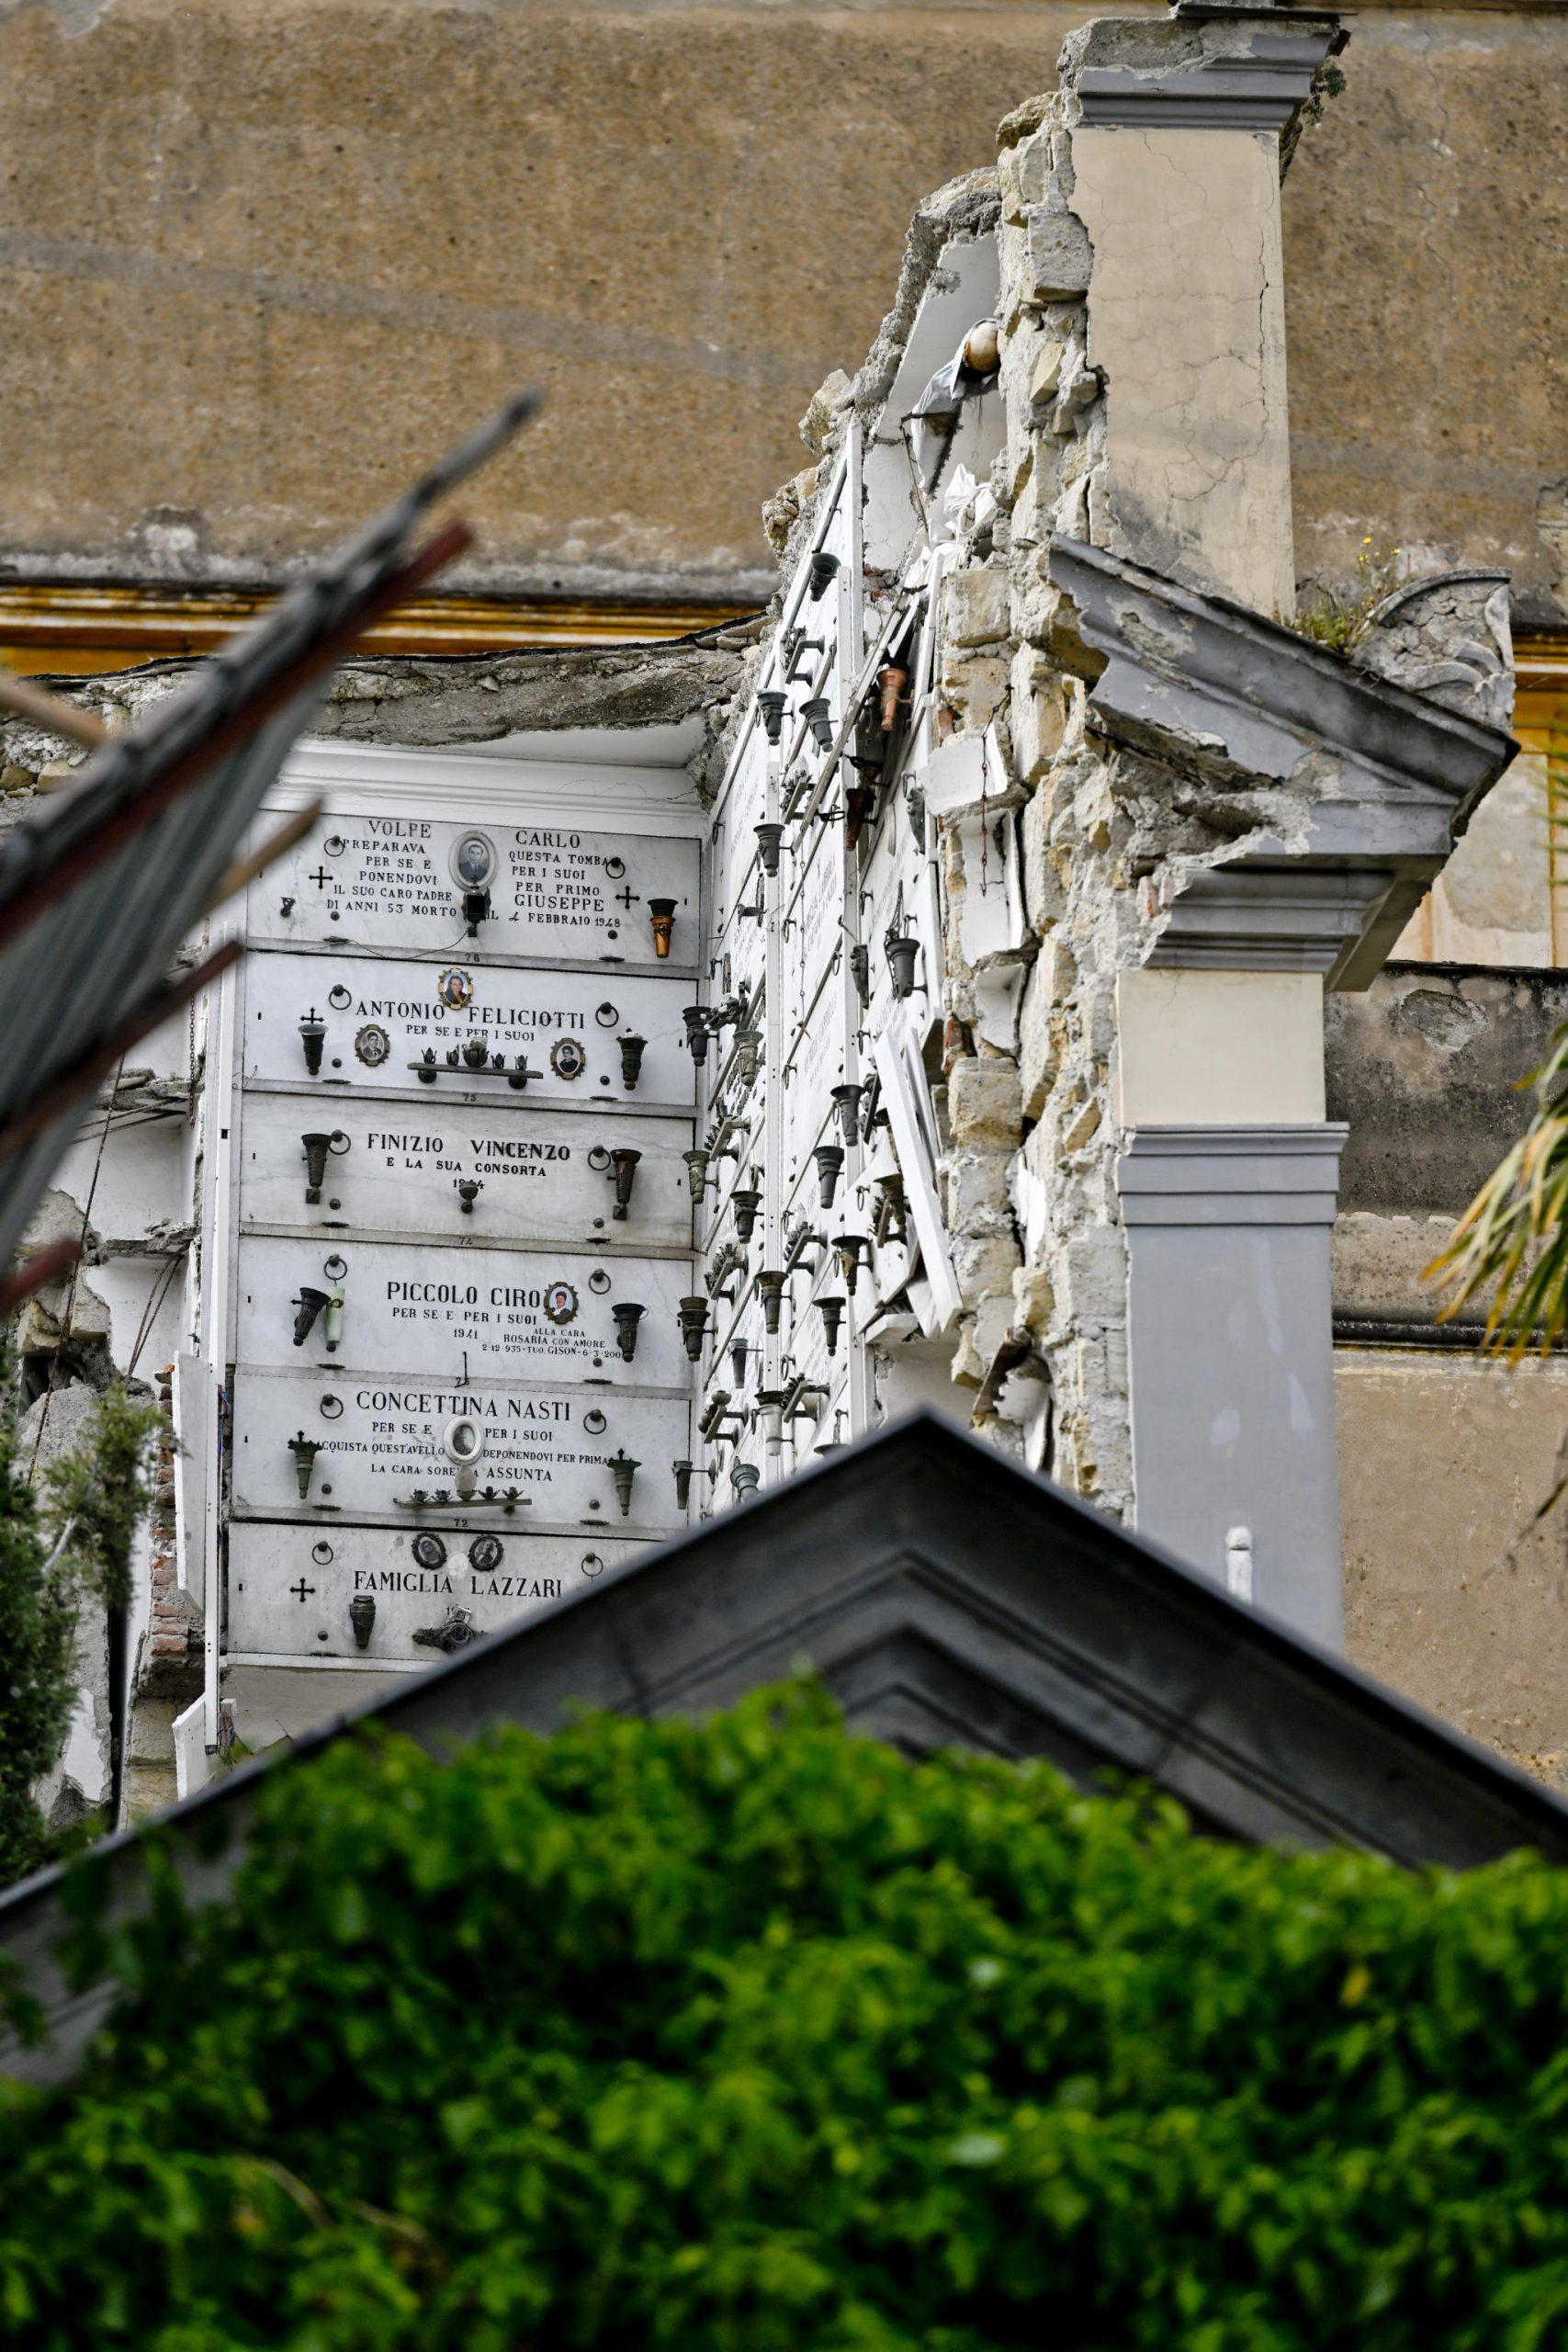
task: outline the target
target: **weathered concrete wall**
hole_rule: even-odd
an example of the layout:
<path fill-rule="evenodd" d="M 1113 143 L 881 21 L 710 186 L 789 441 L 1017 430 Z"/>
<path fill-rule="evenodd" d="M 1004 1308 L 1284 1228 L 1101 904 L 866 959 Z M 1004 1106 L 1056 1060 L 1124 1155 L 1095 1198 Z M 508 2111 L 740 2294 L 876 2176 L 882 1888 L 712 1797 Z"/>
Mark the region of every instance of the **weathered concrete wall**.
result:
<path fill-rule="evenodd" d="M 1271 141 L 1184 127 L 1138 131 L 1079 130 L 1073 141 L 1074 204 L 1097 256 L 1087 359 L 1107 378 L 1108 506 L 1118 528 L 1109 543 L 1192 585 L 1221 590 L 1264 613 L 1291 610 L 1294 595 L 1278 162 Z"/>
<path fill-rule="evenodd" d="M 1337 1395 L 1344 1543 L 1346 1645 L 1349 1659 L 1447 1721 L 1559 1786 L 1568 1786 L 1568 1520 L 1559 1488 L 1568 1464 L 1568 1363 L 1498 1365 L 1467 1354 L 1341 1349 L 1337 1354 Z"/>
<path fill-rule="evenodd" d="M 1431 1320 L 1436 1300 L 1421 1278 L 1466 1203 L 1524 1127 L 1531 1101 L 1514 1082 L 1540 1064 L 1551 1029 L 1568 1015 L 1568 976 L 1404 966 L 1388 968 L 1364 995 L 1330 995 L 1326 1007 L 1329 1115 L 1349 1121 L 1335 1245 L 1335 1312 L 1341 1337 L 1406 1338 L 1406 1344 L 1340 1346 L 1336 1356 L 1348 1652 L 1352 1660 L 1526 1768 L 1568 1786 L 1568 1513 L 1557 1490 L 1568 1461 L 1568 1362 L 1496 1363 L 1477 1353 L 1479 1312 L 1469 1310 L 1457 1343 L 1409 1344 Z"/>
<path fill-rule="evenodd" d="M 1541 1065 L 1552 1028 L 1568 1016 L 1568 975 L 1393 965 L 1363 993 L 1330 993 L 1325 1001 L 1328 1117 L 1351 1126 L 1341 1165 L 1340 1212 L 1393 1215 L 1460 1212 L 1527 1124 L 1532 1104 L 1516 1083 Z"/>
<path fill-rule="evenodd" d="M 0 570 L 163 580 L 274 576 L 348 525 L 502 390 L 533 376 L 554 386 L 554 413 L 464 499 L 482 532 L 469 580 L 537 593 L 761 593 L 770 578 L 758 504 L 798 460 L 794 422 L 824 373 L 865 350 L 882 311 L 911 207 L 925 189 L 991 156 L 998 117 L 1047 82 L 1083 0 L 863 0 L 860 3 L 606 0 L 0 0 L 7 167 L 0 185 Z M 1292 166 L 1284 218 L 1299 570 L 1343 574 L 1369 528 L 1435 562 L 1459 557 L 1511 566 L 1528 616 L 1568 614 L 1553 548 L 1568 541 L 1568 331 L 1551 297 L 1561 231 L 1568 17 L 1550 5 L 1354 10 L 1348 87 Z"/>
<path fill-rule="evenodd" d="M 1547 761 L 1543 752 L 1523 752 L 1479 808 L 1448 866 L 1416 913 L 1397 946 L 1397 956 L 1441 964 L 1551 967 L 1559 964 L 1561 945 L 1568 944 L 1549 819 Z M 1528 721 L 1517 722 L 1522 736 Z"/>
<path fill-rule="evenodd" d="M 592 732 L 611 751 L 617 739 L 630 745 L 637 729 L 669 730 L 700 786 L 714 775 L 730 704 L 742 684 L 759 625 L 748 621 L 683 638 L 605 649 L 566 646 L 468 658 L 360 658 L 338 670 L 313 734 L 417 748 L 494 745 L 515 734 Z M 33 790 L 57 787 L 89 756 L 29 721 L 0 718 L 0 831 L 6 828 L 5 802 L 17 808 Z M 40 683 L 78 701 L 116 729 L 186 676 L 193 664 L 172 659 L 80 680 L 45 677 Z"/>
<path fill-rule="evenodd" d="M 1562 560 L 1568 548 L 1568 359 L 1542 289 L 1563 231 L 1563 179 L 1553 164 L 1568 131 L 1568 15 L 1560 8 L 1464 12 L 1423 6 L 1349 13 L 1345 88 L 1292 164 L 1285 205 L 1288 339 L 1299 575 L 1332 575 L 1351 555 L 1357 522 L 1414 555 L 1413 571 L 1436 570 L 1453 549 L 1514 572 L 1517 614 L 1560 627 L 1568 605 Z M 1478 390 L 1488 376 L 1488 353 L 1507 428 L 1498 432 Z"/>

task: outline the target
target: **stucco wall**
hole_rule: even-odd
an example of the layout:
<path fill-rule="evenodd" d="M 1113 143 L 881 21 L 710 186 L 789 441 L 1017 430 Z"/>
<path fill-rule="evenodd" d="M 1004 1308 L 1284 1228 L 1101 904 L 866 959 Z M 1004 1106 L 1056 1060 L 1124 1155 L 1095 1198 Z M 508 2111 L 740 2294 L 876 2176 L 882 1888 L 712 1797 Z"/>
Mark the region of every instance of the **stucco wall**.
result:
<path fill-rule="evenodd" d="M 1348 1653 L 1355 1662 L 1517 1762 L 1568 1787 L 1568 1500 L 1558 1488 L 1568 1463 L 1568 1361 L 1502 1364 L 1479 1356 L 1473 1311 L 1458 1346 L 1419 1334 L 1436 1302 L 1420 1278 L 1462 1207 L 1523 1127 L 1530 1103 L 1514 1081 L 1541 1063 L 1551 1029 L 1568 1015 L 1568 981 L 1562 975 L 1403 966 L 1386 970 L 1365 994 L 1328 996 L 1326 1032 L 1329 1115 L 1349 1121 L 1335 1245 L 1334 1297 L 1339 1336 L 1383 1343 L 1340 1345 L 1336 1361 Z"/>
<path fill-rule="evenodd" d="M 758 502 L 801 461 L 794 421 L 829 367 L 852 365 L 875 331 L 915 199 L 947 175 L 990 159 L 999 114 L 1050 82 L 1062 35 L 1091 12 L 1082 0 L 846 0 L 726 6 L 664 0 L 0 0 L 6 170 L 0 182 L 0 573 L 247 580 L 274 575 L 342 528 L 506 387 L 536 376 L 554 386 L 554 413 L 465 499 L 483 534 L 468 579 L 530 592 L 753 593 L 769 577 Z M 1512 565 L 1527 613 L 1555 611 L 1550 524 L 1568 474 L 1568 331 L 1551 297 L 1561 244 L 1568 22 L 1560 9 L 1416 7 L 1355 12 L 1346 91 L 1303 142 L 1286 190 L 1286 260 L 1300 570 L 1343 569 L 1369 527 L 1425 551 Z"/>
<path fill-rule="evenodd" d="M 1405 964 L 1389 966 L 1366 992 L 1329 992 L 1325 1001 L 1328 1117 L 1348 1121 L 1351 1133 L 1341 1163 L 1341 1215 L 1458 1215 L 1529 1122 L 1532 1101 L 1516 1083 L 1544 1062 L 1552 1030 L 1568 1016 L 1568 974 Z"/>
<path fill-rule="evenodd" d="M 1512 1368 L 1467 1354 L 1338 1350 L 1336 1375 L 1344 1544 L 1346 1649 L 1351 1660 L 1461 1730 L 1562 1787 L 1568 1787 L 1568 1520 L 1560 1488 L 1568 1462 L 1568 1363 L 1530 1362 Z"/>
<path fill-rule="evenodd" d="M 1217 129 L 1078 130 L 1073 140 L 1074 209 L 1089 233 L 1095 258 L 1087 357 L 1107 379 L 1107 502 L 1119 530 L 1110 544 L 1192 585 L 1226 594 L 1263 612 L 1289 611 L 1294 603 L 1278 159 L 1270 142 Z"/>

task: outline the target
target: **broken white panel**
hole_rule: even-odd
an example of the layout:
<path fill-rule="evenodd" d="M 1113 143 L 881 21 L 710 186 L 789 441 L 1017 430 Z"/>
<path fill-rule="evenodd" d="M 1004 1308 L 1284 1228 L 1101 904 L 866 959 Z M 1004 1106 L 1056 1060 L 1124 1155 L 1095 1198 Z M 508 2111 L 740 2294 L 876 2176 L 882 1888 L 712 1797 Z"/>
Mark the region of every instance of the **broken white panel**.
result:
<path fill-rule="evenodd" d="M 964 962 L 973 967 L 1021 946 L 1031 933 L 1026 919 L 1017 828 L 1011 810 L 987 806 L 976 812 L 954 817 L 948 821 L 960 844 L 964 887 L 958 905 L 960 947 Z"/>
<path fill-rule="evenodd" d="M 175 1451 L 175 1500 L 176 1581 L 198 1607 L 205 1609 L 207 1600 L 206 1541 L 209 1494 L 218 1476 L 219 1382 L 216 1368 L 202 1357 L 179 1352 L 174 1358 L 171 1391 L 173 1423 L 178 1439 Z"/>
<path fill-rule="evenodd" d="M 919 1266 L 919 1245 L 911 1229 L 906 1192 L 903 1218 L 907 1229 L 901 1238 L 893 1233 L 891 1217 L 884 1239 L 874 1242 L 872 1275 L 872 1303 L 882 1309 L 904 1289 Z M 886 1196 L 882 1189 L 882 1179 L 903 1179 L 893 1146 L 880 1133 L 868 1147 L 865 1162 L 853 1188 L 859 1211 L 852 1222 L 873 1237 Z"/>
<path fill-rule="evenodd" d="M 928 815 L 951 819 L 986 811 L 995 814 L 1021 805 L 1029 797 L 1013 783 L 993 724 L 981 734 L 954 734 L 932 748 L 919 766 L 919 782 L 924 792 Z"/>
<path fill-rule="evenodd" d="M 1025 1265 L 1041 1264 L 1045 1253 L 1047 1231 L 1046 1221 L 1049 1198 L 1046 1183 L 1032 1170 L 1026 1152 L 1014 1153 L 1010 1165 L 1010 1195 Z"/>
<path fill-rule="evenodd" d="M 890 1025 L 874 1041 L 875 1066 L 882 1083 L 882 1103 L 888 1113 L 914 1230 L 919 1244 L 924 1275 L 931 1292 L 928 1337 L 945 1329 L 959 1311 L 961 1300 L 950 1257 L 936 1184 L 936 1167 L 940 1148 L 934 1109 L 908 1022 Z"/>
<path fill-rule="evenodd" d="M 180 1802 L 194 1794 L 210 1777 L 215 1759 L 207 1748 L 205 1725 L 206 1698 L 199 1697 L 175 1717 L 172 1727 L 176 1797 Z"/>
<path fill-rule="evenodd" d="M 1032 943 L 1000 952 L 974 973 L 971 989 L 975 1008 L 974 1029 L 978 1038 L 1001 1053 L 1016 1052 L 1019 1017 L 1024 984 L 1035 954 Z"/>
<path fill-rule="evenodd" d="M 870 571 L 897 571 L 913 537 L 927 537 L 903 421 L 911 417 L 930 379 L 953 358 L 972 328 L 997 310 L 1000 277 L 999 251 L 995 232 L 951 238 L 919 301 L 896 375 L 863 452 L 864 562 Z M 947 465 L 964 464 L 983 478 L 1006 430 L 999 390 L 964 401 L 964 417 L 948 451 Z"/>

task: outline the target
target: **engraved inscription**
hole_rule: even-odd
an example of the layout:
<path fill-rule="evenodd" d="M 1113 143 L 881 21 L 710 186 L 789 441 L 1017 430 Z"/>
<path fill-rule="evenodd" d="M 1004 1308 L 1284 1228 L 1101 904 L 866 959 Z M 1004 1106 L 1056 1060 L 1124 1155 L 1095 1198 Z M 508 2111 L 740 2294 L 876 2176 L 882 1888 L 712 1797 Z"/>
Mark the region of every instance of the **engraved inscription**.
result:
<path fill-rule="evenodd" d="M 434 820 L 388 816 L 333 816 L 252 891 L 252 935 L 265 942 L 346 940 L 358 944 L 454 949 L 466 940 L 466 957 L 500 954 L 637 962 L 654 956 L 647 903 L 650 897 L 671 897 L 677 901 L 677 960 L 689 963 L 695 947 L 697 849 L 694 842 L 539 826 L 491 827 L 482 838 L 494 852 L 494 868 L 479 884 L 479 864 L 468 850 L 479 837 L 473 829 Z M 464 887 L 487 889 L 489 905 L 468 936 Z"/>
<path fill-rule="evenodd" d="M 468 1377 L 542 1378 L 623 1385 L 683 1387 L 687 1375 L 676 1310 L 691 1274 L 683 1261 L 585 1256 L 488 1249 L 463 1254 L 422 1249 L 418 1243 L 344 1242 L 342 1335 L 336 1349 L 328 1349 L 325 1315 L 310 1329 L 299 1356 L 293 1351 L 294 1297 L 322 1282 L 321 1243 L 248 1234 L 240 1248 L 240 1358 L 258 1364 L 363 1368 L 415 1363 L 435 1377 Z M 617 1343 L 615 1306 L 643 1304 L 634 1361 L 626 1361 Z M 548 1314 L 552 1292 L 563 1282 L 577 1292 L 581 1305 L 573 1320 L 557 1324 Z"/>
<path fill-rule="evenodd" d="M 479 1519 L 500 1533 L 512 1520 L 524 1533 L 546 1524 L 603 1523 L 604 1529 L 661 1527 L 673 1518 L 669 1461 L 685 1452 L 686 1401 L 624 1394 L 597 1407 L 592 1393 L 455 1384 L 403 1375 L 354 1376 L 331 1383 L 343 1414 L 330 1422 L 319 1413 L 320 1374 L 240 1374 L 233 1427 L 235 1503 L 241 1513 L 393 1514 L 395 1522 L 443 1530 L 454 1520 Z M 464 1468 L 472 1495 L 460 1496 L 443 1435 L 459 1416 L 476 1423 L 479 1446 Z M 606 1462 L 619 1449 L 638 1461 L 624 1516 Z M 302 1430 L 316 1442 L 307 1495 L 300 1497 L 290 1441 Z"/>
<path fill-rule="evenodd" d="M 622 1100 L 626 1093 L 617 1035 L 633 1031 L 647 1041 L 636 1091 L 637 1103 L 690 1104 L 694 1091 L 694 1067 L 684 1047 L 681 1007 L 691 996 L 691 983 L 641 976 L 613 979 L 615 1023 L 599 1019 L 606 990 L 604 975 L 483 970 L 474 975 L 473 993 L 457 1009 L 443 1000 L 442 982 L 456 967 L 399 959 L 337 959 L 331 968 L 338 986 L 329 995 L 302 975 L 302 958 L 257 956 L 247 974 L 246 1082 L 301 1084 L 312 1080 L 302 1051 L 299 1023 L 309 1008 L 326 1024 L 321 1068 L 312 1081 L 326 1091 L 349 1084 L 383 1092 L 429 1089 L 432 1100 L 447 1100 L 455 1091 L 479 1091 L 502 1108 L 547 1099 L 558 1103 Z M 389 1040 L 379 1060 L 368 1064 L 355 1042 L 372 1025 Z"/>

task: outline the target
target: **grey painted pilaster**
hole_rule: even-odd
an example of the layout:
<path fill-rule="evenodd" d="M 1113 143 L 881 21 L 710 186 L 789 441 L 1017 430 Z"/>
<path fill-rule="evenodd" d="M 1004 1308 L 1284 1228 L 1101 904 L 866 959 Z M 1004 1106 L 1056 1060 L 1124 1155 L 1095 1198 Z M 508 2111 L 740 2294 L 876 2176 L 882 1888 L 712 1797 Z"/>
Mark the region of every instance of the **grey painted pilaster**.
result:
<path fill-rule="evenodd" d="M 1163 1127 L 1132 1130 L 1116 1172 L 1129 1254 L 1129 1373 L 1137 1528 L 1294 1629 L 1333 1648 L 1340 1645 L 1342 1619 L 1337 1473 L 1334 1419 L 1329 1248 L 1344 1125 Z"/>

